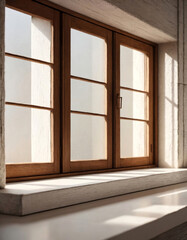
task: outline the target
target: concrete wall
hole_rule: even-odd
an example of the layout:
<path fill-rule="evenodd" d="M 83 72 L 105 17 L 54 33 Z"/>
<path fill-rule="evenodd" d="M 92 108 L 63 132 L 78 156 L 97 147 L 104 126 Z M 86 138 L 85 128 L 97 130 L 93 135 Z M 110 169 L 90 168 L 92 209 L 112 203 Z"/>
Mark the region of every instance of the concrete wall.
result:
<path fill-rule="evenodd" d="M 5 166 L 4 143 L 4 103 L 5 99 L 4 82 L 4 15 L 5 17 L 4 12 L 5 1 L 3 0 L 1 0 L 0 3 L 0 188 L 3 188 L 5 185 L 5 174 L 6 176 Z"/>
<path fill-rule="evenodd" d="M 187 167 L 187 1 L 183 0 L 178 0 L 179 19 L 178 20 L 179 23 L 178 28 L 178 47 L 179 69 L 179 90 L 178 88 L 179 94 L 179 124 L 178 122 L 179 130 L 179 157 L 180 165 L 186 167 Z"/>
<path fill-rule="evenodd" d="M 176 41 L 177 35 L 177 0 L 112 0 L 67 0 L 49 0 L 62 6 L 80 13 L 102 22 L 120 29 L 141 37 L 149 40 L 155 42 L 159 43 L 171 41 Z"/>
<path fill-rule="evenodd" d="M 184 34 L 183 38 L 184 40 L 183 44 L 184 50 L 183 62 L 184 66 L 184 77 L 183 75 L 184 83 L 184 122 L 183 120 L 184 124 L 184 154 L 183 156 L 184 166 L 187 167 L 187 1 L 184 0 L 184 8 L 183 6 L 184 12 L 184 22 L 183 24 Z"/>
<path fill-rule="evenodd" d="M 164 32 L 174 39 L 177 39 L 177 7 L 177 0 L 141 0 L 143 1 L 137 0 L 105 0 L 105 1 L 110 3 L 120 9 L 128 13 L 149 25 L 163 32 Z"/>
<path fill-rule="evenodd" d="M 165 43 L 159 45 L 159 76 L 158 74 L 159 82 L 158 103 L 159 121 L 158 119 L 159 127 L 159 167 L 178 167 L 178 107 L 178 65 L 177 46 L 177 42 L 172 43 Z"/>

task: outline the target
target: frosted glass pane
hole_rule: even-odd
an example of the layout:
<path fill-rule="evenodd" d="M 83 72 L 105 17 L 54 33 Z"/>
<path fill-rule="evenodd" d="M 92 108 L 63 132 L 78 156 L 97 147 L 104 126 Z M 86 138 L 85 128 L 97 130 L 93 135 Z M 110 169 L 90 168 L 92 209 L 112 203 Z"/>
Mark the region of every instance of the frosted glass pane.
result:
<path fill-rule="evenodd" d="M 6 163 L 22 163 L 45 162 L 51 162 L 51 115 L 50 111 L 20 107 L 6 105 L 5 110 L 5 153 Z"/>
<path fill-rule="evenodd" d="M 141 157 L 148 156 L 147 149 L 148 151 L 148 138 L 147 140 L 148 132 L 148 124 L 140 121 L 136 121 L 126 120 L 121 119 L 120 122 L 120 157 L 123 158 Z"/>
<path fill-rule="evenodd" d="M 40 64 L 9 57 L 5 57 L 5 81 L 6 101 L 10 102 L 14 102 L 28 104 L 50 107 L 51 97 L 51 69 L 48 65 Z"/>
<path fill-rule="evenodd" d="M 105 40 L 95 36 L 73 29 L 71 29 L 71 75 L 82 77 L 86 78 L 103 82 L 106 82 L 106 45 Z"/>
<path fill-rule="evenodd" d="M 81 81 L 72 79 L 71 82 L 71 110 L 83 111 L 88 112 L 104 114 L 106 114 L 106 105 L 107 107 L 106 100 L 106 91 L 105 86 L 98 84 Z"/>
<path fill-rule="evenodd" d="M 120 84 L 121 86 L 140 90 L 146 91 L 148 90 L 146 85 L 145 78 L 145 54 L 139 51 L 120 45 Z"/>
<path fill-rule="evenodd" d="M 122 98 L 122 108 L 120 111 L 120 116 L 123 117 L 134 118 L 139 119 L 148 120 L 148 111 L 147 113 L 148 105 L 148 99 L 147 94 L 137 92 L 133 91 L 125 90 L 121 89 L 120 91 L 120 95 Z"/>
<path fill-rule="evenodd" d="M 107 142 L 106 141 L 107 134 L 106 131 L 106 122 L 104 117 L 76 114 L 71 114 L 71 161 L 82 160 L 94 160 L 105 159 L 107 158 L 106 149 Z"/>
<path fill-rule="evenodd" d="M 37 17 L 33 16 L 8 8 L 6 8 L 5 17 L 5 51 L 11 53 L 24 56 L 38 59 L 46 61 L 51 61 L 51 47 L 52 31 L 51 22 Z"/>

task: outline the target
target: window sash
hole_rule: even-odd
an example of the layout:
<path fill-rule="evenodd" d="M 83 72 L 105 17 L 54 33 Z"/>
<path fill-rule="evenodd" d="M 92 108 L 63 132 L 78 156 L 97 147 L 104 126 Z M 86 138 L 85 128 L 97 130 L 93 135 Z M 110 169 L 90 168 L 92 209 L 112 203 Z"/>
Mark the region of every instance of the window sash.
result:
<path fill-rule="evenodd" d="M 52 162 L 48 163 L 41 163 L 39 159 L 38 162 L 34 163 L 7 164 L 7 178 L 21 177 L 37 175 L 45 175 L 55 173 L 59 173 L 60 169 L 60 136 L 59 132 L 60 126 L 60 118 L 59 120 L 60 112 L 60 94 L 59 90 L 60 86 L 59 73 L 60 75 L 59 64 L 60 59 L 59 52 L 59 26 L 60 16 L 59 12 L 49 8 L 41 5 L 32 1 L 27 1 L 27 2 L 20 0 L 13 1 L 7 0 L 5 5 L 8 7 L 24 13 L 51 21 L 53 27 L 52 31 L 53 35 L 52 43 L 52 57 L 50 62 L 9 53 L 4 54 L 12 58 L 22 59 L 24 61 L 29 61 L 48 65 L 52 68 L 53 72 L 51 76 L 51 90 L 53 93 L 53 106 L 48 108 L 34 105 L 30 104 L 26 104 L 10 102 L 6 102 L 7 106 L 9 105 L 29 108 L 33 108 L 49 110 L 53 117 L 51 117 L 51 138 L 52 146 L 51 150 L 52 158 Z"/>

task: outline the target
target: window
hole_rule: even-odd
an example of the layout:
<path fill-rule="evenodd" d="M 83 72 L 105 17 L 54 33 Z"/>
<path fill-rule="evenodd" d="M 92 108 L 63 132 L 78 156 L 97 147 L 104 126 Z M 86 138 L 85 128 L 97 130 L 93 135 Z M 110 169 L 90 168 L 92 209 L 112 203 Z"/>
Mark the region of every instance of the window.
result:
<path fill-rule="evenodd" d="M 123 167 L 140 166 L 153 164 L 153 47 L 151 46 L 129 38 L 120 34 L 115 34 L 115 50 L 116 55 L 115 70 L 116 78 L 115 85 L 117 100 L 119 103 L 115 110 L 115 117 L 116 123 L 115 127 L 116 145 L 117 146 L 115 151 L 116 155 L 116 162 L 115 160 L 116 167 Z"/>
<path fill-rule="evenodd" d="M 6 92 L 5 121 L 5 151 L 7 167 L 7 176 L 11 177 L 35 175 L 45 174 L 59 172 L 59 138 L 58 134 L 59 124 L 59 104 L 58 83 L 59 79 L 57 65 L 56 61 L 58 61 L 54 49 L 59 46 L 55 38 L 54 31 L 57 27 L 59 15 L 52 10 L 44 7 L 35 9 L 35 4 L 33 3 L 24 8 L 24 4 L 21 4 L 19 10 L 15 9 L 13 5 L 6 7 L 5 32 L 5 88 Z M 20 1 L 15 1 L 16 6 L 19 5 Z"/>
<path fill-rule="evenodd" d="M 87 22 L 65 15 L 63 19 L 64 29 L 64 57 L 65 61 L 64 66 L 65 70 L 64 75 L 64 91 L 65 101 L 64 105 L 65 109 L 64 113 L 65 129 L 67 132 L 64 140 L 68 145 L 64 144 L 65 148 L 64 150 L 63 167 L 64 172 L 99 169 L 112 168 L 112 109 L 112 67 L 111 62 L 112 50 L 111 46 L 112 36 L 111 32 Z"/>
<path fill-rule="evenodd" d="M 113 31 L 107 27 L 66 14 L 30 0 L 25 4 L 24 0 L 7 1 L 5 27 L 5 83 L 6 97 L 5 120 L 5 141 L 7 172 L 7 178 L 39 175 L 56 174 L 95 170 L 153 165 L 155 161 L 154 128 L 155 121 L 153 117 L 154 109 L 153 81 L 154 77 L 154 45 Z"/>

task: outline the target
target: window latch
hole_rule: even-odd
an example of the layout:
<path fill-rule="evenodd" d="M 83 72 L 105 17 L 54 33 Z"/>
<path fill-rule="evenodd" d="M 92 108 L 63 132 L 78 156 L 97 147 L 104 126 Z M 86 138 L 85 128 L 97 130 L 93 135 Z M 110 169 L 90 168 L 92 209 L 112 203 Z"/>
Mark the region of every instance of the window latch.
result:
<path fill-rule="evenodd" d="M 117 107 L 118 109 L 122 109 L 122 97 L 120 97 L 120 94 L 117 94 Z"/>

